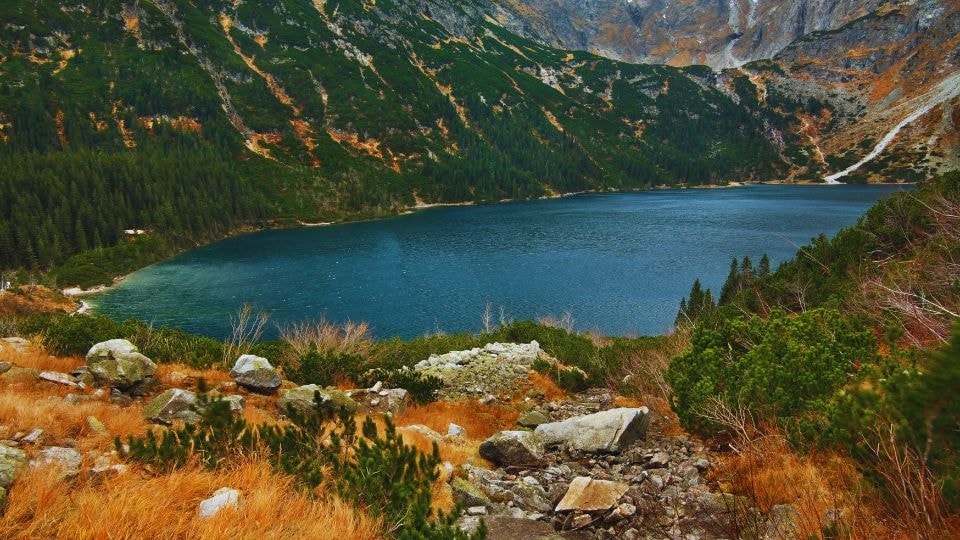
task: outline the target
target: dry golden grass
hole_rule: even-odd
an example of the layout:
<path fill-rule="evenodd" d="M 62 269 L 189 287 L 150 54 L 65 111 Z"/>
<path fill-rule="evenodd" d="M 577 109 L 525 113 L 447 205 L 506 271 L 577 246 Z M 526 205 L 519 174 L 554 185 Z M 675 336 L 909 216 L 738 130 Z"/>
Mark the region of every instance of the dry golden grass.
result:
<path fill-rule="evenodd" d="M 778 504 L 791 504 L 800 512 L 795 531 L 781 531 L 785 536 L 792 532 L 799 538 L 821 538 L 827 511 L 831 509 L 841 509 L 844 538 L 856 539 L 899 538 L 912 537 L 905 531 L 894 530 L 883 516 L 882 508 L 878 501 L 878 494 L 864 491 L 866 485 L 852 460 L 832 453 L 815 453 L 802 457 L 790 449 L 783 437 L 773 434 L 753 439 L 742 447 L 739 453 L 719 457 L 717 466 L 711 474 L 724 491 L 745 495 L 753 499 L 760 510 L 766 511 Z"/>
<path fill-rule="evenodd" d="M 182 364 L 160 364 L 157 368 L 156 377 L 160 382 L 174 386 L 182 386 L 182 381 L 178 379 L 183 375 L 197 381 L 202 378 L 206 381 L 207 385 L 211 388 L 222 382 L 228 382 L 233 380 L 227 371 L 215 369 L 206 369 L 202 370 L 193 368 Z"/>
<path fill-rule="evenodd" d="M 14 315 L 19 316 L 45 312 L 73 312 L 77 306 L 76 300 L 65 296 L 58 291 L 54 291 L 43 286 L 37 285 L 25 285 L 19 287 L 16 292 L 12 291 L 0 292 L 0 316 Z"/>
<path fill-rule="evenodd" d="M 109 450 L 113 448 L 113 436 L 119 436 L 124 439 L 131 435 L 143 435 L 147 426 L 142 416 L 140 407 L 135 405 L 125 408 L 118 407 L 106 401 L 86 401 L 76 404 L 66 404 L 61 397 L 70 391 L 66 388 L 31 386 L 0 383 L 0 425 L 8 426 L 12 432 L 28 432 L 35 428 L 43 429 L 46 442 L 58 445 L 63 438 L 73 438 L 81 451 L 96 449 Z M 101 434 L 91 428 L 87 420 L 88 416 L 94 416 L 104 424 L 110 434 Z"/>
<path fill-rule="evenodd" d="M 423 424 L 440 433 L 445 434 L 450 423 L 456 423 L 465 429 L 469 438 L 474 439 L 484 439 L 499 431 L 514 427 L 519 412 L 492 405 L 484 405 L 471 400 L 453 402 L 445 401 L 439 401 L 420 406 L 412 406 L 396 417 L 397 425 Z"/>
<path fill-rule="evenodd" d="M 66 357 L 60 358 L 49 355 L 41 349 L 33 345 L 29 345 L 22 351 L 17 351 L 12 347 L 4 347 L 0 354 L 0 359 L 10 362 L 19 367 L 39 369 L 45 371 L 52 371 L 69 372 L 84 364 L 84 359 L 77 357 Z"/>
<path fill-rule="evenodd" d="M 26 538 L 68 538 L 72 539 L 127 538 L 220 538 L 261 539 L 265 538 L 358 539 L 380 538 L 378 523 L 344 503 L 334 500 L 316 500 L 293 488 L 292 478 L 274 474 L 268 463 L 247 459 L 226 470 L 182 469 L 163 476 L 147 477 L 132 472 L 97 483 L 81 477 L 69 485 L 57 478 L 55 471 L 49 468 L 25 470 L 12 488 L 7 509 L 0 519 L 0 537 L 13 539 Z M 198 502 L 211 496 L 215 490 L 225 486 L 235 488 L 243 494 L 239 509 L 225 509 L 211 519 L 201 520 L 198 514 Z"/>
<path fill-rule="evenodd" d="M 528 375 L 531 384 L 534 389 L 538 390 L 544 394 L 544 398 L 549 401 L 554 401 L 563 399 L 566 395 L 565 391 L 560 388 L 549 376 L 536 372 L 530 371 Z"/>

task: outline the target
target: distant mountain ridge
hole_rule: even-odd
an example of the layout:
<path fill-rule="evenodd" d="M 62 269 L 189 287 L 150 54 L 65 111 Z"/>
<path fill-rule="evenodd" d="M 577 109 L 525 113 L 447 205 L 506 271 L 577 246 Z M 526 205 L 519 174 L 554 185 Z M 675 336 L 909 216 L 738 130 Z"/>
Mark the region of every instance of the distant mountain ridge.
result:
<path fill-rule="evenodd" d="M 771 58 L 796 39 L 815 31 L 833 30 L 890 2 L 882 0 L 725 0 L 721 1 L 673 0 L 489 0 L 497 13 L 497 18 L 512 30 L 532 38 L 540 39 L 559 47 L 588 51 L 625 61 L 677 65 L 705 64 L 717 69 L 739 66 L 750 61 Z"/>

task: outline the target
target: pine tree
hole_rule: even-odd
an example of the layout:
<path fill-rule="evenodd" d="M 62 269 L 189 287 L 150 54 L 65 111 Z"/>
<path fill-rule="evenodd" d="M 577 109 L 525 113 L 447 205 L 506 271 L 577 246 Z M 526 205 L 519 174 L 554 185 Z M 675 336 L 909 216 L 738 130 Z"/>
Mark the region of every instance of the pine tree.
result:
<path fill-rule="evenodd" d="M 771 270 L 771 264 L 768 256 L 765 252 L 760 260 L 757 275 L 760 277 L 764 277 L 770 274 Z"/>
<path fill-rule="evenodd" d="M 726 304 L 732 301 L 739 287 L 740 274 L 739 273 L 739 264 L 737 258 L 733 257 L 728 275 L 722 287 L 719 300 L 720 304 Z"/>

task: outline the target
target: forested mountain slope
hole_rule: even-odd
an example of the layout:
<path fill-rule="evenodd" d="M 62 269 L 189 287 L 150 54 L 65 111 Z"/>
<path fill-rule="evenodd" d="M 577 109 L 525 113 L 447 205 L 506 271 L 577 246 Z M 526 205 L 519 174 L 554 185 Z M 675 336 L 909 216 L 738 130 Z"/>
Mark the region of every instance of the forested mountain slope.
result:
<path fill-rule="evenodd" d="M 761 114 L 713 87 L 711 71 L 625 64 L 585 54 L 557 50 L 514 36 L 467 2 L 312 2 L 293 0 L 254 2 L 146 0 L 141 2 L 16 0 L 3 3 L 0 33 L 0 216 L 0 258 L 6 266 L 46 267 L 83 248 L 117 243 L 124 229 L 140 228 L 202 240 L 260 219 L 322 219 L 344 215 L 393 213 L 422 201 L 495 200 L 583 190 L 771 178 L 785 163 L 766 136 Z"/>

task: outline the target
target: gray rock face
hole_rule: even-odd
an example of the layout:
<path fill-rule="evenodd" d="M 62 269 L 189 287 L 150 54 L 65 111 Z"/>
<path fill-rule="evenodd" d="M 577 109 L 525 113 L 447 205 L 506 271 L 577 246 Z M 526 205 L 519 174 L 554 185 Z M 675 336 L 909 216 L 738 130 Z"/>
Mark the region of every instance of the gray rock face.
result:
<path fill-rule="evenodd" d="M 455 501 L 465 507 L 486 506 L 491 504 L 489 497 L 475 485 L 464 479 L 456 477 L 452 480 L 450 484 Z"/>
<path fill-rule="evenodd" d="M 38 378 L 41 380 L 65 386 L 82 388 L 84 385 L 66 373 L 48 371 L 44 371 L 39 374 Z"/>
<path fill-rule="evenodd" d="M 200 421 L 200 415 L 193 408 L 197 403 L 197 397 L 195 393 L 180 389 L 169 389 L 159 395 L 143 408 L 143 414 L 146 419 L 152 422 L 168 425 L 178 420 L 190 423 L 194 423 Z"/>
<path fill-rule="evenodd" d="M 415 365 L 414 370 L 423 374 L 440 378 L 444 384 L 439 393 L 440 398 L 456 400 L 474 398 L 480 399 L 480 403 L 487 404 L 494 400 L 496 395 L 507 395 L 516 388 L 518 380 L 525 379 L 532 363 L 545 355 L 536 340 L 526 344 L 502 343 L 490 343 L 481 348 L 450 352 L 439 355 L 435 354 Z"/>
<path fill-rule="evenodd" d="M 520 416 L 517 420 L 517 424 L 524 427 L 534 428 L 540 425 L 549 423 L 550 419 L 546 415 L 539 411 L 529 411 Z"/>
<path fill-rule="evenodd" d="M 107 385 L 123 390 L 129 389 L 153 377 L 157 367 L 150 359 L 139 353 L 136 347 L 128 340 L 120 339 L 114 339 L 96 344 L 90 349 L 86 356 L 87 366 L 96 384 Z"/>
<path fill-rule="evenodd" d="M 342 407 L 351 412 L 357 411 L 357 403 L 343 392 L 335 389 L 328 389 L 322 388 L 315 384 L 311 384 L 281 391 L 277 404 L 278 409 L 285 414 L 291 406 L 295 412 L 303 416 L 312 415 L 315 411 L 314 395 L 319 392 L 320 399 L 322 403 L 331 402 L 336 407 Z"/>
<path fill-rule="evenodd" d="M 714 2 L 673 2 L 662 0 L 626 1 L 620 0 L 513 0 L 498 3 L 488 0 L 498 20 L 512 30 L 555 46 L 595 52 L 604 56 L 630 62 L 665 63 L 676 65 L 705 64 L 715 68 L 724 68 L 757 59 L 771 57 L 794 40 L 809 32 L 834 29 L 877 8 L 883 3 L 879 0 L 737 0 Z"/>
<path fill-rule="evenodd" d="M 535 431 L 546 446 L 563 445 L 586 452 L 604 452 L 617 453 L 635 441 L 645 436 L 649 421 L 649 410 L 645 407 L 639 408 L 618 408 L 538 426 Z"/>
<path fill-rule="evenodd" d="M 201 519 L 207 519 L 213 517 L 223 509 L 230 507 L 235 507 L 239 504 L 240 498 L 240 493 L 235 489 L 223 487 L 214 492 L 213 496 L 200 502 L 199 507 L 199 515 Z"/>
<path fill-rule="evenodd" d="M 222 398 L 222 400 L 227 402 L 229 405 L 231 413 L 235 415 L 242 415 L 246 404 L 244 397 L 239 395 L 230 395 Z"/>
<path fill-rule="evenodd" d="M 25 452 L 19 449 L 0 444 L 0 488 L 8 488 L 13 482 L 17 472 L 27 464 L 27 456 Z"/>
<path fill-rule="evenodd" d="M 73 448 L 57 447 L 48 447 L 41 450 L 35 459 L 30 462 L 31 467 L 40 467 L 53 466 L 61 469 L 64 478 L 73 478 L 79 474 L 82 461 L 82 456 L 80 452 Z"/>
<path fill-rule="evenodd" d="M 543 439 L 536 434 L 526 431 L 502 431 L 485 440 L 479 447 L 479 452 L 482 457 L 500 466 L 522 465 L 535 463 L 543 457 L 544 451 Z"/>
<path fill-rule="evenodd" d="M 237 384 L 257 393 L 268 394 L 276 393 L 281 384 L 281 379 L 276 371 L 267 359 L 253 355 L 242 355 L 237 360 L 230 374 Z"/>

